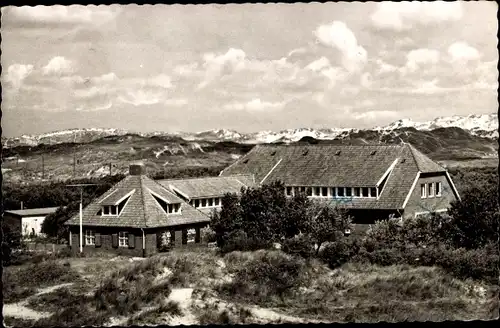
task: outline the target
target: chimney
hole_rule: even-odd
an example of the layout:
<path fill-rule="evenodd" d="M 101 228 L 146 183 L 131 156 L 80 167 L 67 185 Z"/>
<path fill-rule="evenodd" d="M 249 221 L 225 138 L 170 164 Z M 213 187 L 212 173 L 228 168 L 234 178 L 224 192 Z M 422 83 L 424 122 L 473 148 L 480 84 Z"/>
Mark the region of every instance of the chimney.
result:
<path fill-rule="evenodd" d="M 144 164 L 142 163 L 137 163 L 135 164 L 130 164 L 129 167 L 129 175 L 135 176 L 140 175 L 145 175 L 146 173 L 146 168 Z"/>

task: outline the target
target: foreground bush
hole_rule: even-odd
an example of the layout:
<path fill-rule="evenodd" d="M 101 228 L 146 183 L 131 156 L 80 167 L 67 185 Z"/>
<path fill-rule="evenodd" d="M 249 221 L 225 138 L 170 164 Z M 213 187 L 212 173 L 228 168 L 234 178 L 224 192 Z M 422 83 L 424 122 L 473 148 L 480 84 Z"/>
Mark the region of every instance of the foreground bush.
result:
<path fill-rule="evenodd" d="M 357 239 L 353 238 L 346 238 L 344 237 L 334 242 L 328 243 L 320 253 L 320 257 L 329 267 L 333 269 L 338 267 L 350 261 L 354 256 L 358 254 L 360 247 Z"/>
<path fill-rule="evenodd" d="M 292 255 L 296 255 L 308 259 L 314 256 L 316 252 L 309 236 L 304 234 L 296 236 L 292 238 L 285 239 L 282 246 L 282 250 L 286 253 Z"/>
<path fill-rule="evenodd" d="M 259 304 L 275 301 L 282 303 L 285 296 L 307 282 L 306 265 L 305 261 L 300 258 L 288 255 L 280 251 L 260 251 L 253 253 L 254 257 L 236 268 L 234 279 L 229 283 L 222 285 L 219 289 L 220 293 L 227 296 L 248 302 L 249 301 Z"/>

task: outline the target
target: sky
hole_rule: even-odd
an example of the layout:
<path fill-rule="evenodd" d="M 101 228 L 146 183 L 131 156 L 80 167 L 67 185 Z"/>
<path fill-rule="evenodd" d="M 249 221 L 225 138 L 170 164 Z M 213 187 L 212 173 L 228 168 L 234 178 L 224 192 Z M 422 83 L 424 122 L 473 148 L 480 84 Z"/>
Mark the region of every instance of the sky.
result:
<path fill-rule="evenodd" d="M 192 132 L 223 128 L 246 132 L 300 128 L 324 128 L 337 127 L 366 128 L 388 124 L 399 119 L 408 118 L 417 121 L 427 121 L 442 116 L 497 113 L 498 107 L 497 3 L 492 1 L 468 2 L 416 2 L 352 2 L 277 4 L 182 5 L 147 5 L 2 7 L 2 75 L 2 128 L 4 137 L 41 133 L 72 128 L 117 128 L 140 132 L 159 131 L 171 132 L 180 131 Z"/>

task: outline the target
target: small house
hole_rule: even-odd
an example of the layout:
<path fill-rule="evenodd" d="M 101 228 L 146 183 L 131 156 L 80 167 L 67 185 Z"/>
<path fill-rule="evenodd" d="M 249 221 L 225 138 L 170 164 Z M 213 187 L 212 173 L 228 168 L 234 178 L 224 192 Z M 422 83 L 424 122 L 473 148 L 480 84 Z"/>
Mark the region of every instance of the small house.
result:
<path fill-rule="evenodd" d="M 27 238 L 36 236 L 41 235 L 42 224 L 47 216 L 57 211 L 58 207 L 49 207 L 45 208 L 22 209 L 18 210 L 8 210 L 4 211 L 3 220 L 4 224 L 8 225 L 12 229 L 21 233 L 24 238 Z"/>
<path fill-rule="evenodd" d="M 82 210 L 82 242 L 83 252 L 107 251 L 122 255 L 137 256 L 148 256 L 166 248 L 192 246 L 201 244 L 201 229 L 207 226 L 210 220 L 208 216 L 195 208 L 174 193 L 157 182 L 146 176 L 144 164 L 131 164 L 129 170 L 129 175 L 115 185 L 109 190 Z M 69 228 L 69 242 L 73 251 L 78 253 L 80 245 L 79 214 L 78 213 L 65 223 Z"/>

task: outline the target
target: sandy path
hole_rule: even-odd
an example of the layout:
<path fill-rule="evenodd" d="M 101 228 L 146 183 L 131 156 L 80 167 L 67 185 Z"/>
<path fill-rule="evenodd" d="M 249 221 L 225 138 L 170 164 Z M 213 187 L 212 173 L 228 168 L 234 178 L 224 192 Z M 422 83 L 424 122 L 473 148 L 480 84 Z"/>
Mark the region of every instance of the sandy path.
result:
<path fill-rule="evenodd" d="M 30 298 L 49 293 L 54 291 L 60 288 L 67 287 L 73 285 L 73 283 L 66 283 L 44 288 L 39 290 L 36 294 L 31 296 L 20 302 L 8 304 L 4 304 L 3 309 L 3 313 L 4 317 L 8 316 L 13 317 L 24 319 L 35 320 L 46 317 L 49 317 L 53 313 L 36 311 L 26 307 Z"/>
<path fill-rule="evenodd" d="M 182 316 L 176 316 L 172 317 L 169 321 L 169 325 L 175 326 L 180 325 L 195 325 L 199 323 L 196 317 L 192 312 L 190 308 L 192 302 L 192 298 L 193 288 L 179 288 L 177 289 L 173 289 L 171 293 L 168 298 L 171 301 L 177 302 L 183 314 Z"/>

